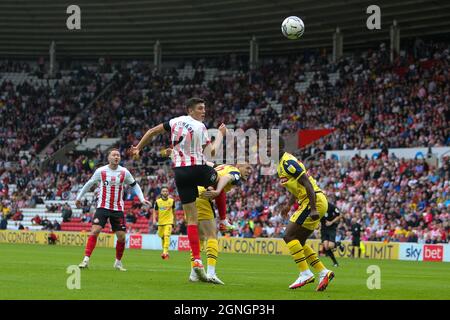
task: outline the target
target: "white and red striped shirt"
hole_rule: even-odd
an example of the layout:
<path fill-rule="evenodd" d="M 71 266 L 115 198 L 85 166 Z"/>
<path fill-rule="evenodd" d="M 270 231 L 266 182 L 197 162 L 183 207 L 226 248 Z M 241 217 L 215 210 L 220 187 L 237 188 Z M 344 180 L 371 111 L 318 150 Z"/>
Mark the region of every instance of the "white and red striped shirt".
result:
<path fill-rule="evenodd" d="M 116 170 L 112 170 L 109 165 L 105 165 L 96 170 L 91 178 L 83 187 L 77 196 L 77 200 L 81 199 L 85 192 L 89 190 L 95 183 L 99 183 L 97 195 L 98 195 L 97 208 L 102 208 L 115 211 L 123 211 L 124 206 L 123 195 L 125 185 L 135 184 L 135 180 L 129 171 L 125 168 L 119 165 Z"/>
<path fill-rule="evenodd" d="M 203 123 L 189 116 L 179 116 L 181 117 L 174 118 L 169 121 L 171 132 L 171 141 L 173 150 L 172 153 L 173 167 L 182 167 L 198 165 L 202 165 L 206 163 L 206 159 L 203 153 L 203 147 L 211 142 L 210 141 L 206 127 Z"/>

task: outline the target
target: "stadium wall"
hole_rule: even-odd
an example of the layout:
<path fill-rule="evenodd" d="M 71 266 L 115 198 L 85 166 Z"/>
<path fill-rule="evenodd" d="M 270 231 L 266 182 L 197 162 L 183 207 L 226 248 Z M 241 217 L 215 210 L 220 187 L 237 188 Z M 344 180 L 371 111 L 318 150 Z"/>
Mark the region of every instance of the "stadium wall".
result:
<path fill-rule="evenodd" d="M 33 244 L 48 244 L 48 236 L 49 232 L 45 231 L 24 231 L 4 230 L 0 230 L 0 243 L 10 243 Z M 58 245 L 71 246 L 85 246 L 89 233 L 79 232 L 55 232 L 58 238 Z M 115 241 L 115 234 L 109 234 L 101 233 L 97 240 L 97 246 L 113 248 Z"/>
<path fill-rule="evenodd" d="M 450 244 L 425 244 L 392 242 L 388 243 L 368 241 L 363 241 L 361 247 L 361 258 L 370 259 L 378 259 L 422 261 L 450 262 Z M 282 239 L 274 238 L 236 238 L 220 237 L 219 242 L 219 252 L 224 253 L 253 254 L 280 255 L 290 255 L 288 250 Z M 48 231 L 22 231 L 0 230 L 0 243 L 23 244 L 47 244 Z M 126 234 L 126 248 L 144 250 L 162 250 L 161 239 L 155 234 Z M 58 237 L 58 245 L 71 246 L 85 246 L 89 233 L 80 232 L 55 232 Z M 189 242 L 187 236 L 171 235 L 169 251 L 190 251 Z M 116 239 L 114 234 L 101 233 L 97 242 L 97 246 L 111 248 L 115 247 Z M 336 250 L 335 255 L 339 258 L 349 258 L 352 254 L 351 242 L 343 240 L 344 250 Z M 306 241 L 315 251 L 319 250 L 320 241 L 315 239 Z"/>
<path fill-rule="evenodd" d="M 381 149 L 361 149 L 359 150 L 336 150 L 326 151 L 326 159 L 334 158 L 338 160 L 348 161 L 349 160 L 356 155 L 363 157 L 374 158 L 379 156 Z M 408 159 L 422 158 L 426 158 L 428 153 L 428 148 L 390 148 L 388 150 L 390 155 L 395 154 L 399 159 L 403 158 Z M 432 147 L 431 150 L 431 154 L 435 155 L 439 160 L 442 156 L 450 154 L 450 147 Z"/>

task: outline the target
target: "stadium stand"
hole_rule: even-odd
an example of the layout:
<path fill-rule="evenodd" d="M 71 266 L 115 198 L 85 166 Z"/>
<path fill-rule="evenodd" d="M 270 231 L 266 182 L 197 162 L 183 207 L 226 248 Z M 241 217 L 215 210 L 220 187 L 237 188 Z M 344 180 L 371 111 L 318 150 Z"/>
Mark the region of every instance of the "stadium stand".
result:
<path fill-rule="evenodd" d="M 183 101 L 193 95 L 203 96 L 208 102 L 207 127 L 214 128 L 223 122 L 232 128 L 280 128 L 282 132 L 291 134 L 306 128 L 337 128 L 334 132 L 299 153 L 302 159 L 326 150 L 343 150 L 403 147 L 427 147 L 450 146 L 449 45 L 431 42 L 420 47 L 405 48 L 393 64 L 389 62 L 388 53 L 383 45 L 355 56 L 344 58 L 335 64 L 319 53 L 285 59 L 267 58 L 256 71 L 249 71 L 246 64 L 201 60 L 157 73 L 144 62 L 129 62 L 116 68 L 117 74 L 106 76 L 98 71 L 70 72 L 72 86 L 66 87 L 58 82 L 36 82 L 11 75 L 32 69 L 29 65 L 9 62 L 1 64 L 0 110 L 2 118 L 11 122 L 0 131 L 0 194 L 3 216 L 9 218 L 8 228 L 15 228 L 18 222 L 11 219 L 18 211 L 23 213 L 22 225 L 27 228 L 36 228 L 30 223 L 35 214 L 61 223 L 61 230 L 90 230 L 89 215 L 93 212 L 92 200 L 82 209 L 75 209 L 73 202 L 75 194 L 97 166 L 107 161 L 98 147 L 89 155 L 73 153 L 65 163 L 50 159 L 47 167 L 39 171 L 40 159 L 35 155 L 70 122 L 69 129 L 48 146 L 49 154 L 75 140 L 79 142 L 87 138 L 118 138 L 124 164 L 139 181 L 145 195 L 154 201 L 162 184 L 168 184 L 174 193 L 172 175 L 159 151 L 169 143 L 164 138 L 156 139 L 143 153 L 140 163 L 130 162 L 125 150 L 143 135 L 143 130 L 183 112 Z M 366 240 L 395 241 L 412 240 L 429 243 L 448 242 L 449 238 L 450 166 L 448 157 L 443 158 L 441 167 L 428 164 L 426 160 L 397 159 L 387 154 L 376 160 L 356 157 L 345 163 L 323 157 L 304 162 L 332 200 L 343 209 L 345 217 L 337 229 L 340 239 L 350 239 L 349 229 L 352 216 L 362 220 Z M 262 237 L 282 237 L 284 223 L 277 214 L 277 206 L 286 196 L 275 177 L 260 175 L 261 166 L 257 166 L 248 183 L 230 194 L 228 201 L 231 220 L 239 228 L 231 236 Z M 154 232 L 150 217 L 151 211 L 133 207 L 134 194 L 127 193 L 125 214 L 134 213 L 136 221 L 129 224 L 129 232 Z M 49 214 L 43 209 L 52 201 L 69 202 L 74 214 L 69 222 L 62 222 L 61 212 Z M 43 102 L 33 105 L 42 118 L 29 117 L 27 101 Z M 183 214 L 178 210 L 176 232 L 182 232 Z M 104 94 L 94 100 L 95 95 L 108 81 L 112 81 Z M 34 121 L 53 124 L 51 129 L 33 125 Z M 19 124 L 10 121 L 14 116 L 27 121 Z M 69 119 L 61 118 L 61 110 L 70 114 Z"/>

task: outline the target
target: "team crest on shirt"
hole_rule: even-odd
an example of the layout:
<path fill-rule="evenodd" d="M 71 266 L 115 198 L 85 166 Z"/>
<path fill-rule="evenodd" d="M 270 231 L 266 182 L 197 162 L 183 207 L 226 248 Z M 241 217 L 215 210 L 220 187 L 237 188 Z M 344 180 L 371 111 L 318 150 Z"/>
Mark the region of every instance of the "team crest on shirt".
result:
<path fill-rule="evenodd" d="M 104 182 L 103 180 L 103 185 L 106 186 L 110 185 L 109 184 L 109 181 L 105 180 Z"/>
<path fill-rule="evenodd" d="M 95 223 L 99 223 L 99 219 L 97 218 L 96 218 L 92 221 Z"/>
<path fill-rule="evenodd" d="M 289 173 L 294 174 L 296 173 L 296 169 L 293 165 L 289 165 L 287 168 L 287 170 Z"/>
<path fill-rule="evenodd" d="M 215 173 L 211 175 L 210 180 L 212 182 L 216 182 L 217 178 L 217 174 Z"/>

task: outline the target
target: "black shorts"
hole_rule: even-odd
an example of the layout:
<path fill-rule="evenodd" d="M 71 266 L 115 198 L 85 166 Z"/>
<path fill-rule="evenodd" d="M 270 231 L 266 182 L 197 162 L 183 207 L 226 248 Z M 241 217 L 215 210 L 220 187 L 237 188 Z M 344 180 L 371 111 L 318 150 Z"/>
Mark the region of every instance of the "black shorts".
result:
<path fill-rule="evenodd" d="M 360 245 L 360 238 L 354 238 L 352 241 L 352 246 L 356 246 L 359 247 Z"/>
<path fill-rule="evenodd" d="M 336 229 L 334 228 L 330 228 L 332 229 L 326 228 L 328 229 L 321 229 L 321 241 L 327 241 L 335 243 L 336 233 Z"/>
<path fill-rule="evenodd" d="M 103 208 L 97 208 L 93 220 L 93 225 L 100 225 L 103 229 L 106 225 L 108 218 L 113 232 L 120 231 L 126 231 L 126 224 L 123 211 L 115 211 Z"/>
<path fill-rule="evenodd" d="M 178 193 L 180 197 L 182 204 L 185 204 L 194 202 L 198 196 L 198 186 L 202 186 L 206 188 L 215 184 L 217 179 L 217 172 L 211 167 L 207 165 L 195 165 L 197 166 L 182 167 L 178 167 L 174 168 L 175 177 L 175 181 Z"/>

